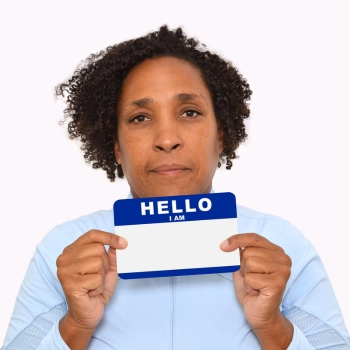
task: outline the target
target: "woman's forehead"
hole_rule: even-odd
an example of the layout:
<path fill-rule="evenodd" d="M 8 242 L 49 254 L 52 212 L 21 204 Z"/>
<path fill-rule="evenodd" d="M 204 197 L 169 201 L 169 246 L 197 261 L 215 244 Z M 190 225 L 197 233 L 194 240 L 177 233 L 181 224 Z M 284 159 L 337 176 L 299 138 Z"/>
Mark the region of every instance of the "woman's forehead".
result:
<path fill-rule="evenodd" d="M 204 100 L 211 100 L 210 93 L 201 75 L 200 70 L 191 63 L 182 59 L 171 57 L 160 57 L 162 58 L 147 59 L 132 69 L 123 82 L 121 97 L 119 101 L 119 106 L 124 106 L 137 101 L 138 105 L 150 103 L 155 98 L 160 97 L 164 97 L 176 99 L 193 99 L 200 98 Z"/>

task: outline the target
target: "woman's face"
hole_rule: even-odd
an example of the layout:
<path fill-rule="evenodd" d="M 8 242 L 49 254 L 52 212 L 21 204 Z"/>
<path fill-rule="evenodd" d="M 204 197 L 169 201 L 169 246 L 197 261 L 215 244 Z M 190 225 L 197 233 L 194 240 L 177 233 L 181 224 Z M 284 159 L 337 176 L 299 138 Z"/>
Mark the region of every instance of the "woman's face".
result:
<path fill-rule="evenodd" d="M 118 139 L 114 145 L 115 157 L 122 167 L 134 198 L 160 196 L 203 193 L 209 193 L 212 186 L 212 179 L 218 164 L 219 154 L 222 150 L 222 134 L 218 129 L 211 96 L 197 68 L 186 61 L 171 57 L 164 57 L 144 61 L 133 69 L 123 81 L 122 92 L 117 108 L 118 122 Z"/>

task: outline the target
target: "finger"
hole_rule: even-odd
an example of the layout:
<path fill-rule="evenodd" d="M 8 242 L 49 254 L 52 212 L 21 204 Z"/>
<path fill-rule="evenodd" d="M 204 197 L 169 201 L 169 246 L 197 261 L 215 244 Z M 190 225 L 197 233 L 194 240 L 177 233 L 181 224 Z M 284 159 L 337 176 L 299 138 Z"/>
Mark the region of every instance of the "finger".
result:
<path fill-rule="evenodd" d="M 273 261 L 267 260 L 264 258 L 253 256 L 248 258 L 241 261 L 241 264 L 240 271 L 243 276 L 247 274 L 248 273 L 256 273 L 267 274 L 276 272 L 276 265 Z"/>
<path fill-rule="evenodd" d="M 221 249 L 226 252 L 230 252 L 235 250 L 240 247 L 242 248 L 249 247 L 257 247 L 264 248 L 272 250 L 281 250 L 281 248 L 271 242 L 267 239 L 255 233 L 245 233 L 243 234 L 237 234 L 230 237 L 226 240 L 221 243 L 220 246 Z"/>
<path fill-rule="evenodd" d="M 105 270 L 103 265 L 103 261 L 101 257 L 90 257 L 86 258 L 80 259 L 70 264 L 62 266 L 57 269 L 57 275 L 59 280 L 63 286 L 68 283 L 77 276 L 80 276 L 90 274 L 100 274 L 104 276 Z"/>
<path fill-rule="evenodd" d="M 278 262 L 279 263 L 287 265 L 291 267 L 292 265 L 292 261 L 290 257 L 286 254 L 285 254 L 283 249 L 282 248 L 278 250 L 272 250 L 264 248 L 256 247 L 247 247 L 241 250 L 241 260 L 243 260 L 249 257 L 255 256 Z"/>
<path fill-rule="evenodd" d="M 232 274 L 233 276 L 234 287 L 236 295 L 238 299 L 239 300 L 243 300 L 243 299 L 246 295 L 248 293 L 252 294 L 253 288 L 248 285 L 245 281 L 245 278 L 242 276 L 241 275 L 239 271 L 237 271 Z M 257 295 L 260 293 L 257 289 L 255 294 Z"/>
<path fill-rule="evenodd" d="M 258 295 L 261 292 L 257 289 L 254 289 L 247 283 L 245 279 L 244 278 L 243 283 L 244 292 L 247 293 Z"/>
<path fill-rule="evenodd" d="M 94 291 L 98 293 L 99 294 L 103 293 L 104 289 L 104 278 L 101 274 L 95 273 L 97 274 L 91 274 L 80 276 L 76 279 L 76 283 L 79 288 L 82 292 L 82 294 L 84 294 L 89 293 L 89 296 L 93 296 L 88 292 Z"/>
<path fill-rule="evenodd" d="M 259 292 L 267 296 L 274 296 L 278 295 L 281 299 L 285 289 L 286 281 L 278 275 L 274 274 L 265 274 L 251 273 L 247 273 L 244 278 L 244 284 L 247 292 L 251 292 L 253 290 L 259 290 Z"/>
<path fill-rule="evenodd" d="M 107 254 L 108 254 L 109 262 L 109 266 L 110 270 L 115 271 L 117 271 L 117 264 L 116 249 L 111 247 L 109 247 Z"/>
<path fill-rule="evenodd" d="M 268 260 L 264 258 L 255 256 L 252 256 L 243 260 L 243 263 L 241 262 L 240 272 L 243 277 L 250 273 L 261 274 L 275 274 L 280 276 L 286 281 L 289 279 L 291 271 L 290 267 L 288 266 L 272 260 Z"/>
<path fill-rule="evenodd" d="M 56 263 L 57 267 L 70 264 L 77 260 L 95 256 L 100 256 L 104 262 L 104 266 L 105 270 L 109 270 L 109 259 L 106 253 L 105 246 L 101 243 L 92 243 L 78 246 L 73 249 L 64 250 L 62 254 L 57 258 Z"/>
<path fill-rule="evenodd" d="M 96 290 L 100 293 L 102 293 L 104 289 L 104 275 L 101 273 L 94 273 L 81 275 L 80 274 L 72 276 L 68 279 L 64 279 L 61 283 L 64 291 L 67 298 L 72 297 L 79 297 L 84 296 L 87 292 L 92 290 Z"/>
<path fill-rule="evenodd" d="M 74 242 L 70 245 L 64 249 L 67 250 L 75 249 L 77 246 L 92 243 L 101 243 L 105 245 L 108 245 L 116 249 L 123 249 L 127 247 L 127 243 L 126 239 L 114 234 L 108 232 L 97 230 L 90 230 L 81 236 Z"/>
<path fill-rule="evenodd" d="M 250 285 L 246 283 L 245 278 L 241 275 L 239 271 L 233 273 L 233 279 L 235 291 L 237 296 L 239 300 L 242 300 L 247 293 L 252 293 L 253 291 L 257 292 L 254 294 L 258 295 L 260 293 L 259 290 L 254 290 Z"/>
<path fill-rule="evenodd" d="M 290 257 L 281 251 L 273 251 L 262 248 L 248 247 L 242 251 L 240 263 L 241 267 L 241 272 L 245 271 L 245 267 L 248 261 L 252 263 L 256 262 L 257 273 L 258 272 L 272 273 L 274 271 L 262 270 L 272 267 L 277 271 L 282 270 L 280 269 L 285 268 L 289 271 L 292 265 Z"/>

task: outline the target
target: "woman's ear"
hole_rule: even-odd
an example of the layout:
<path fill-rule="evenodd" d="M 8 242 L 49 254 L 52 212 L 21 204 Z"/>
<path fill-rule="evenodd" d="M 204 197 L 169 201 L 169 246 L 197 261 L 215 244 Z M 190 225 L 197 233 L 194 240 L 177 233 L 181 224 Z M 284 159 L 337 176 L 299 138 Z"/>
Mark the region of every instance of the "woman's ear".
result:
<path fill-rule="evenodd" d="M 113 145 L 115 157 L 118 164 L 120 164 L 120 147 L 119 143 L 117 139 L 114 139 L 113 141 L 114 147 Z"/>
<path fill-rule="evenodd" d="M 218 126 L 218 142 L 220 153 L 223 151 L 224 145 L 224 133 L 221 127 Z"/>

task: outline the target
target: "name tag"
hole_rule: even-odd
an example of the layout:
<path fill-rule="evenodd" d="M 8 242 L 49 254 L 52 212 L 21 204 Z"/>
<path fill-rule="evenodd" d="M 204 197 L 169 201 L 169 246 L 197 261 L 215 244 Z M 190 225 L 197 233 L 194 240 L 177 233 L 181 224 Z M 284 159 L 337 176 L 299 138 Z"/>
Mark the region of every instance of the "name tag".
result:
<path fill-rule="evenodd" d="M 210 194 L 173 196 L 117 200 L 114 204 L 114 217 L 115 233 L 127 239 L 129 244 L 126 249 L 117 251 L 117 267 L 120 278 L 127 279 L 178 276 L 185 275 L 233 272 L 238 270 L 240 266 L 239 250 L 229 253 L 221 251 L 219 246 L 222 241 L 233 235 L 238 233 L 236 201 L 233 193 L 212 193 Z"/>

